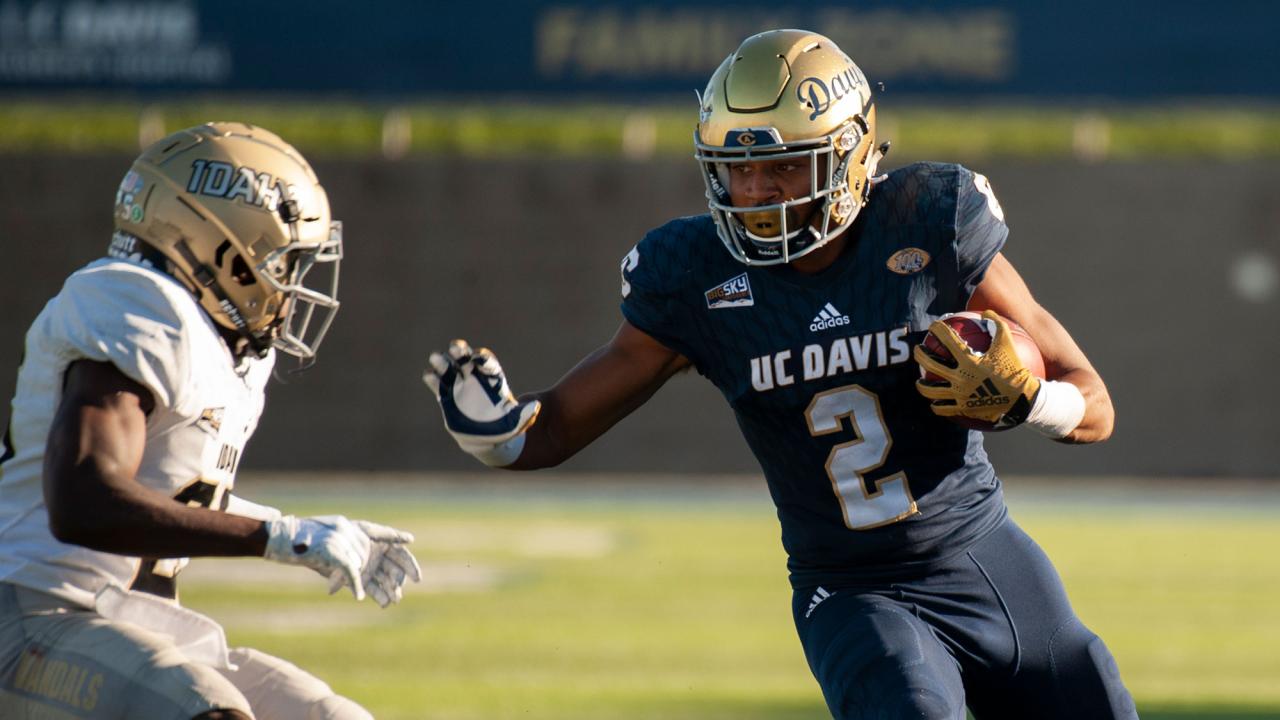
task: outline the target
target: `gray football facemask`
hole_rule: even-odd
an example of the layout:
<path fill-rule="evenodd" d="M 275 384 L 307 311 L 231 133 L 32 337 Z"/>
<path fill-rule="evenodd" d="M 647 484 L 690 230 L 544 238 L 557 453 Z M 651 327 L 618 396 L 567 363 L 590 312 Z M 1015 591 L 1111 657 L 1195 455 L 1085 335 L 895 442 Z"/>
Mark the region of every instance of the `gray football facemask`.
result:
<path fill-rule="evenodd" d="M 858 125 L 850 123 L 830 135 L 811 140 L 784 143 L 780 141 L 748 147 L 715 146 L 703 143 L 695 130 L 695 158 L 701 166 L 709 209 L 721 240 L 734 258 L 748 265 L 769 265 L 784 264 L 817 250 L 847 228 L 861 207 L 849 191 L 848 172 L 852 156 L 846 150 L 862 138 Z M 789 159 L 804 160 L 810 168 L 810 182 L 807 194 L 770 205 L 754 206 L 733 206 L 728 190 L 733 165 L 744 163 Z"/>
<path fill-rule="evenodd" d="M 328 239 L 316 246 L 292 242 L 273 251 L 257 267 L 259 277 L 284 296 L 287 310 L 275 329 L 272 345 L 275 349 L 299 359 L 302 369 L 313 364 L 318 349 L 327 333 L 340 306 L 337 296 L 340 264 L 343 256 L 343 235 L 341 221 L 331 221 Z M 291 271 L 278 273 L 277 268 L 291 265 Z"/>

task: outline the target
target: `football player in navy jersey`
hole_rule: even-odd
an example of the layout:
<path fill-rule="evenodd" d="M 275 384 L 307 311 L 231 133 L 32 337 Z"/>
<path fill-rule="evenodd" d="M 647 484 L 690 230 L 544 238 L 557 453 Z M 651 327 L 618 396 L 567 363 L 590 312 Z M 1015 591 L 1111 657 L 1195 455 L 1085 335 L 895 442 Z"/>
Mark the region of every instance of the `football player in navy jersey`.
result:
<path fill-rule="evenodd" d="M 1108 648 L 1073 613 L 1058 575 L 1039 547 L 1010 519 L 980 433 L 949 421 L 956 414 L 1004 428 L 1025 425 L 1060 442 L 1095 443 L 1111 435 L 1114 412 L 1103 381 L 1063 326 L 1039 304 L 1001 250 L 1009 232 L 988 179 L 956 164 L 918 163 L 878 176 L 881 155 L 869 85 L 859 68 L 826 37 L 800 30 L 778 30 L 749 37 L 714 73 L 702 97 L 695 144 L 707 189 L 710 214 L 676 219 L 649 233 L 622 261 L 622 325 L 612 339 L 548 390 L 516 399 L 494 354 L 459 340 L 430 357 L 424 379 L 441 404 L 447 427 L 463 449 L 492 466 L 523 470 L 558 465 L 643 403 L 675 373 L 692 367 L 720 388 L 761 466 L 776 505 L 789 565 L 795 623 L 811 669 L 835 718 L 963 719 L 967 708 L 978 718 L 1136 718 L 1136 711 Z M 962 310 L 980 311 L 996 331 L 987 353 L 973 353 L 939 317 Z M 1045 360 L 1047 379 L 1035 378 L 1018 358 L 1004 317 L 1017 322 L 1035 339 Z M 931 332 L 955 357 L 947 364 L 915 347 Z M 925 383 L 922 367 L 943 379 Z"/>

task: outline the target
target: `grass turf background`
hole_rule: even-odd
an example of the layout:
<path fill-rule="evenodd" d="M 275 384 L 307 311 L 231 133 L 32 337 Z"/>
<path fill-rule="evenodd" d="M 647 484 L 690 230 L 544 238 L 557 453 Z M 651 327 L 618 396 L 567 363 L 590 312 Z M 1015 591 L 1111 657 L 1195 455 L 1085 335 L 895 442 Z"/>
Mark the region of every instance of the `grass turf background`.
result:
<path fill-rule="evenodd" d="M 183 601 L 223 622 L 231 641 L 280 655 L 312 671 L 386 720 L 500 718 L 723 718 L 777 720 L 827 716 L 790 624 L 789 593 L 774 511 L 759 479 L 538 477 L 522 483 L 492 475 L 456 480 L 377 476 L 323 482 L 248 476 L 238 490 L 296 513 L 346 513 L 412 529 L 427 579 L 391 610 L 324 594 L 324 581 L 302 569 L 241 560 L 197 560 L 183 577 Z M 1013 480 L 1006 483 L 1014 516 L 1054 558 L 1081 617 L 1109 643 L 1145 720 L 1280 719 L 1280 620 L 1273 607 L 1280 590 L 1280 488 L 1268 484 Z"/>

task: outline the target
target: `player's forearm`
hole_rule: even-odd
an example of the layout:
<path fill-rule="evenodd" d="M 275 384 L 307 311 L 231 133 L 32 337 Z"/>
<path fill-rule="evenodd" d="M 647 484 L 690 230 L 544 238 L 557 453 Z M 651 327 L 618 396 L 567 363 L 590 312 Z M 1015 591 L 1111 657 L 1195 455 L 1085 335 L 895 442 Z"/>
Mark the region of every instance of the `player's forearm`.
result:
<path fill-rule="evenodd" d="M 59 541 L 99 551 L 131 556 L 156 558 L 202 556 L 262 556 L 268 535 L 261 521 L 186 505 L 137 483 L 132 478 L 114 477 L 115 468 L 100 465 L 93 457 L 77 463 L 48 463 L 46 467 L 46 487 L 57 491 L 46 493 L 50 530 Z"/>
<path fill-rule="evenodd" d="M 675 370 L 666 371 L 646 380 L 642 376 L 638 382 L 605 382 L 601 377 L 614 373 L 606 365 L 594 361 L 608 350 L 602 348 L 582 362 L 551 389 L 526 397 L 521 400 L 539 400 L 542 408 L 537 420 L 527 431 L 524 449 L 516 462 L 506 469 L 529 470 L 556 466 L 574 456 L 647 401 Z"/>
<path fill-rule="evenodd" d="M 510 470 L 534 470 L 557 466 L 575 455 L 607 430 L 612 423 L 602 425 L 597 422 L 573 422 L 566 419 L 563 406 L 553 389 L 521 398 L 522 401 L 537 400 L 542 403 L 542 408 L 536 421 L 526 432 L 524 447 L 516 462 L 503 468 Z"/>
<path fill-rule="evenodd" d="M 514 463 L 498 468 L 503 470 L 528 471 L 558 466 L 574 454 L 576 450 L 569 450 L 553 439 L 541 417 L 527 432 L 523 448 L 519 456 Z"/>
<path fill-rule="evenodd" d="M 1059 441 L 1064 443 L 1079 444 L 1095 443 L 1107 440 L 1111 435 L 1114 427 L 1115 415 L 1114 408 L 1104 383 L 1096 373 L 1091 370 L 1071 370 L 1054 379 L 1071 383 L 1079 389 L 1085 400 L 1085 414 L 1079 425 Z"/>

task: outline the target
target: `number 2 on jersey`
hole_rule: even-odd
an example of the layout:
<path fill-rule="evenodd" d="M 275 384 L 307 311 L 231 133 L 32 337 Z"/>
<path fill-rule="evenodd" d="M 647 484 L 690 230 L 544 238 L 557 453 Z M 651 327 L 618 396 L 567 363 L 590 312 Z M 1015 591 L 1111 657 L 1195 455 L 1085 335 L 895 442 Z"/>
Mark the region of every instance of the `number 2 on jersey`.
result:
<path fill-rule="evenodd" d="M 855 530 L 868 529 L 897 522 L 917 512 L 917 505 L 911 493 L 905 473 L 899 472 L 875 481 L 873 490 L 869 490 L 866 475 L 884 464 L 892 444 L 881 410 L 878 396 L 858 385 L 850 385 L 815 394 L 805 414 L 811 436 L 819 436 L 841 431 L 845 427 L 841 419 L 848 418 L 856 439 L 835 445 L 828 456 L 826 470 L 835 492 L 841 503 L 846 526 Z"/>

